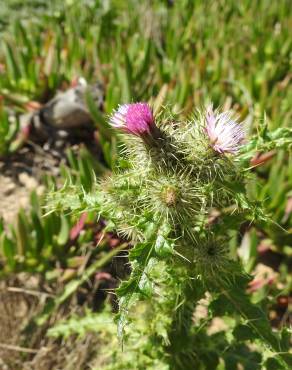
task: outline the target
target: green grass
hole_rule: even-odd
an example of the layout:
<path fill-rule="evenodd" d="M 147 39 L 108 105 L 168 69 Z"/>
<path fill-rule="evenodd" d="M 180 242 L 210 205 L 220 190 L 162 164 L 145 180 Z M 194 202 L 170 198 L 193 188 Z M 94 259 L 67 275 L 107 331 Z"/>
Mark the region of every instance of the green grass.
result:
<path fill-rule="evenodd" d="M 42 13 L 26 19 L 12 21 L 3 32 L 1 52 L 1 59 L 7 70 L 1 76 L 1 88 L 32 98 L 44 99 L 65 81 L 69 81 L 74 77 L 81 74 L 90 79 L 100 78 L 106 85 L 107 96 L 106 109 L 109 113 L 118 103 L 133 100 L 147 99 L 158 95 L 165 83 L 166 100 L 184 109 L 185 113 L 191 112 L 195 107 L 210 99 L 216 104 L 235 105 L 245 115 L 253 111 L 260 119 L 266 111 L 271 128 L 288 125 L 291 118 L 291 90 L 289 91 L 291 40 L 288 33 L 291 26 L 291 13 L 288 1 L 216 1 L 175 1 L 173 7 L 166 7 L 166 1 L 152 1 L 150 6 L 145 2 L 129 1 L 90 2 L 86 1 L 69 1 L 55 11 L 52 5 Z"/>

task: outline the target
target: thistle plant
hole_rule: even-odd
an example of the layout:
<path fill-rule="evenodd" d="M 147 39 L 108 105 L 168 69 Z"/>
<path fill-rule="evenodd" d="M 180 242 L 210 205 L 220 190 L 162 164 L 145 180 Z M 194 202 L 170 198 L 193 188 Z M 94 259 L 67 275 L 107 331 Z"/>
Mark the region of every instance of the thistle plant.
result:
<path fill-rule="evenodd" d="M 147 102 L 120 105 L 110 118 L 110 125 L 120 133 L 123 142 L 122 159 L 117 169 L 109 178 L 97 183 L 93 191 L 89 194 L 66 187 L 51 199 L 52 208 L 70 208 L 74 211 L 87 209 L 96 210 L 98 214 L 111 221 L 114 229 L 131 240 L 133 246 L 128 254 L 132 272 L 128 281 L 123 281 L 117 291 L 119 302 L 119 312 L 117 317 L 118 333 L 126 351 L 134 347 L 136 352 L 134 369 L 179 369 L 183 370 L 199 368 L 215 369 L 219 361 L 219 356 L 215 349 L 216 345 L 194 321 L 194 311 L 202 298 L 209 296 L 209 315 L 215 315 L 226 310 L 249 329 L 250 339 L 278 354 L 279 364 L 285 368 L 285 362 L 281 353 L 286 349 L 283 340 L 272 331 L 262 308 L 251 303 L 245 292 L 246 286 L 250 279 L 239 262 L 230 256 L 229 245 L 230 232 L 238 229 L 242 222 L 269 222 L 260 204 L 249 199 L 245 187 L 249 176 L 241 157 L 247 142 L 244 124 L 238 123 L 231 112 L 219 112 L 210 106 L 202 112 L 198 111 L 189 121 L 181 122 L 167 107 L 155 116 Z M 221 213 L 217 222 L 213 222 L 210 213 L 215 208 Z M 139 325 L 139 315 L 143 315 L 145 325 Z M 131 368 L 124 364 L 115 368 Z M 77 200 L 72 203 L 72 192 Z"/>

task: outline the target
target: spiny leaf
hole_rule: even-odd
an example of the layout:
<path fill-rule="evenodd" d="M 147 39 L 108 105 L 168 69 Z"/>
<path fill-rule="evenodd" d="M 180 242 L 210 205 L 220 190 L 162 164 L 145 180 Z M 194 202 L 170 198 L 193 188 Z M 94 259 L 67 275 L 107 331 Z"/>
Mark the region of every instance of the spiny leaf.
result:
<path fill-rule="evenodd" d="M 223 294 L 241 316 L 247 321 L 246 323 L 262 341 L 266 342 L 275 352 L 281 351 L 280 341 L 277 335 L 273 333 L 269 322 L 266 315 L 260 307 L 255 305 L 251 303 L 245 292 L 237 286 L 233 286 L 220 281 L 224 284 L 221 288 Z"/>

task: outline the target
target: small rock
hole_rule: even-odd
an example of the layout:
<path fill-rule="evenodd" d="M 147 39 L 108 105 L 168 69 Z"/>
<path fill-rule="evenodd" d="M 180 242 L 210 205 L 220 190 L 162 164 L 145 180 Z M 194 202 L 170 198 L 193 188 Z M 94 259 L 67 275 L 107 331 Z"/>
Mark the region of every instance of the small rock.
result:
<path fill-rule="evenodd" d="M 29 190 L 31 190 L 35 189 L 38 185 L 36 179 L 30 176 L 25 172 L 23 172 L 18 175 L 19 182 Z"/>

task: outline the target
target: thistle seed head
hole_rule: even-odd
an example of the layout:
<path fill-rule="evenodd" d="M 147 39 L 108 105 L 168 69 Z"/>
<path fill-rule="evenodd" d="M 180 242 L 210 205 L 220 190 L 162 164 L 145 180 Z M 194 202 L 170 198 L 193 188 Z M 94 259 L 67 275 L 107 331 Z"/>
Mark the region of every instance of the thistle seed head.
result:
<path fill-rule="evenodd" d="M 144 136 L 152 136 L 157 128 L 155 124 L 155 120 L 152 111 L 150 107 L 147 103 L 140 102 L 138 103 L 120 105 L 116 111 L 111 115 L 110 122 L 111 126 L 134 135 L 143 137 Z"/>
<path fill-rule="evenodd" d="M 235 154 L 239 150 L 242 143 L 245 137 L 245 132 L 243 126 L 237 123 L 232 117 L 231 113 L 229 112 L 218 113 L 213 111 L 212 106 L 208 106 L 205 117 L 206 121 L 206 125 L 205 129 L 207 134 L 209 138 L 211 147 L 217 152 L 221 154 L 226 153 L 230 153 Z"/>

